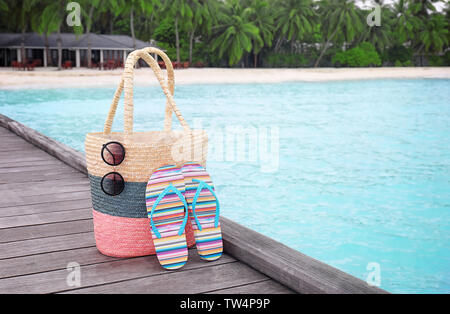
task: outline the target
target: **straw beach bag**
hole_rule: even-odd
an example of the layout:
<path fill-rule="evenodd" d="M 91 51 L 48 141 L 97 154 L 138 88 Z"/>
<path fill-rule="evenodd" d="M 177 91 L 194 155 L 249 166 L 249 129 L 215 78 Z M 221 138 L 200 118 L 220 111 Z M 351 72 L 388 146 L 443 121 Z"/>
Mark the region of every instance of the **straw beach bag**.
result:
<path fill-rule="evenodd" d="M 87 134 L 85 142 L 86 159 L 92 194 L 94 230 L 97 248 L 102 254 L 118 257 L 128 257 L 155 254 L 146 207 L 145 196 L 146 185 L 152 173 L 158 168 L 165 165 L 173 165 L 180 166 L 186 162 L 195 161 L 206 167 L 207 141 L 206 131 L 190 129 L 173 100 L 174 86 L 174 75 L 172 63 L 165 53 L 155 48 L 149 47 L 134 51 L 128 56 L 119 86 L 116 91 L 102 132 Z M 134 67 L 140 57 L 150 66 L 157 78 L 167 99 L 163 131 L 133 132 L 133 89 Z M 111 128 L 120 96 L 124 90 L 124 132 L 111 132 Z M 123 148 L 123 155 L 120 161 L 105 159 L 105 148 L 112 154 L 108 148 Z M 161 56 L 167 68 L 167 82 L 164 75 L 151 53 Z M 190 224 L 186 224 L 186 233 L 188 246 L 194 245 L 194 237 Z M 182 126 L 182 130 L 172 130 L 172 111 Z M 108 186 L 104 182 L 115 183 Z"/>

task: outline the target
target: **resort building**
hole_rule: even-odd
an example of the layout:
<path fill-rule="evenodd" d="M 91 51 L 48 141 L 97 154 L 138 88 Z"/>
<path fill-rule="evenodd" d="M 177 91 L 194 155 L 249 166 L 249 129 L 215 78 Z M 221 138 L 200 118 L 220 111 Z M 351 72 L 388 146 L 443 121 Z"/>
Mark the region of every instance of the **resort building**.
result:
<path fill-rule="evenodd" d="M 33 33 L 26 33 L 24 42 L 21 33 L 0 33 L 0 66 L 5 67 L 12 66 L 14 61 L 22 63 L 27 62 L 35 62 L 36 66 L 58 66 L 58 38 L 60 35 L 62 52 L 62 63 L 65 64 L 69 61 L 72 67 L 82 67 L 87 66 L 88 35 L 84 34 L 78 35 L 72 33 L 50 34 L 47 37 L 43 34 Z M 117 62 L 124 63 L 128 53 L 134 50 L 155 45 L 136 39 L 135 46 L 131 37 L 123 35 L 102 35 L 91 33 L 90 37 L 93 65 L 102 64 L 110 60 Z M 21 56 L 22 45 L 22 41 L 25 48 L 25 56 Z M 49 49 L 49 54 L 46 53 L 46 49 Z"/>

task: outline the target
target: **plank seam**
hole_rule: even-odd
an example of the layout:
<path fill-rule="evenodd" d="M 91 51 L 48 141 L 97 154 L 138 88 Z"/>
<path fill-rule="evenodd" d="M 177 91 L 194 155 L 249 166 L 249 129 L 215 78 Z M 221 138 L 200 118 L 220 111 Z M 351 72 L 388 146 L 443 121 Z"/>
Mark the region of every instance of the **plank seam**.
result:
<path fill-rule="evenodd" d="M 61 213 L 76 210 L 92 210 L 92 207 L 88 207 L 84 208 L 72 208 L 64 210 L 49 211 L 36 213 L 28 214 L 21 214 L 15 215 L 1 216 L 1 211 L 0 214 L 0 220 L 3 218 L 22 217 L 27 216 L 31 216 L 44 214 L 53 213 Z M 23 225 L 26 226 L 32 226 L 30 225 Z M 9 227 L 7 228 L 2 228 L 4 229 L 8 229 Z M 44 223 L 42 224 L 47 224 L 45 223 Z M 12 226 L 11 228 L 13 228 Z"/>
<path fill-rule="evenodd" d="M 107 258 L 110 258 L 110 260 L 96 262 L 86 263 L 81 263 L 80 265 L 81 267 L 85 266 L 89 266 L 107 263 L 111 263 L 142 258 L 150 257 L 151 255 L 144 256 L 140 256 L 124 258 L 119 258 L 103 255 Z M 31 275 L 41 274 L 58 271 L 66 269 L 65 266 L 61 268 L 56 268 L 48 270 L 28 273 L 10 276 L 0 277 L 0 284 L 2 279 L 6 279 L 26 276 Z M 231 261 L 212 265 L 208 265 L 206 264 L 200 267 L 191 268 L 189 269 L 185 269 L 184 271 L 214 266 L 219 265 L 223 265 L 228 264 L 234 262 L 239 262 L 236 260 Z M 57 251 L 59 252 L 70 251 L 74 251 L 80 249 L 91 248 L 95 248 L 95 245 L 90 247 L 81 248 L 77 248 L 61 251 Z M 87 287 L 74 288 L 79 289 L 88 288 L 92 286 L 85 286 Z M 149 275 L 154 276 L 158 275 L 165 274 L 165 271 L 164 273 Z M 136 278 L 130 278 L 122 281 L 138 279 Z M 193 248 L 188 250 L 194 250 Z M 112 284 L 116 282 L 111 282 Z M 145 278 L 146 276 L 142 277 Z M 182 271 L 184 270 L 179 270 Z"/>
<path fill-rule="evenodd" d="M 11 241 L 5 242 L 1 244 L 6 244 L 20 242 L 28 241 L 32 240 L 43 239 L 58 237 L 64 236 L 67 235 L 72 235 L 89 233 L 93 233 L 95 231 L 86 231 L 82 232 L 78 232 L 67 234 L 58 235 L 54 236 L 47 236 L 35 238 L 21 240 Z M 24 226 L 20 227 L 14 227 L 5 229 L 3 230 L 18 228 L 22 228 L 27 227 L 29 226 Z M 38 253 L 34 254 L 24 255 L 25 256 L 29 256 L 42 254 L 44 253 Z M 82 219 L 78 220 L 75 221 L 78 221 L 93 220 L 91 219 Z M 11 257 L 7 258 L 0 258 L 0 260 L 12 258 L 16 258 L 14 257 Z M 55 223 L 49 223 L 47 224 L 66 223 L 64 222 L 57 222 Z M 53 252 L 58 252 L 56 251 L 50 251 Z M 24 257 L 22 256 L 16 256 L 19 257 Z"/>
<path fill-rule="evenodd" d="M 65 292 L 80 290 L 90 288 L 110 285 L 119 283 L 148 278 L 155 277 L 163 275 L 170 274 L 176 275 L 176 273 L 185 272 L 196 270 L 204 268 L 219 266 L 235 263 L 240 262 L 237 260 L 233 260 L 235 261 L 231 261 L 223 263 L 218 264 L 208 265 L 205 261 L 205 264 L 201 266 L 191 268 L 187 269 L 180 269 L 175 272 L 164 272 L 156 274 L 144 276 L 140 276 L 135 278 L 123 279 L 124 280 L 113 281 L 108 283 L 96 284 L 88 286 L 69 289 L 53 292 L 50 294 L 55 294 Z M 113 261 L 111 262 L 115 262 L 117 261 Z"/>
<path fill-rule="evenodd" d="M 242 284 L 231 286 L 225 288 L 215 289 L 198 293 L 195 294 L 198 294 L 213 293 L 219 291 L 234 288 L 241 287 L 253 284 L 255 284 L 268 281 L 274 281 L 272 278 L 268 277 L 265 279 L 264 279 L 250 283 Z M 287 289 L 291 290 L 288 288 L 287 288 Z"/>
<path fill-rule="evenodd" d="M 0 210 L 2 208 L 14 207 L 19 206 L 24 206 L 37 205 L 42 204 L 55 203 L 51 201 L 43 201 L 45 202 L 33 203 L 19 204 L 15 205 L 13 204 L 4 206 L 0 206 Z M 85 197 L 81 198 L 79 198 L 69 199 L 63 200 L 65 201 L 69 201 L 84 200 L 87 198 Z M 57 194 L 46 194 L 49 195 L 56 195 L 60 193 L 55 193 Z M 85 191 L 81 191 L 79 192 L 83 192 Z"/>
<path fill-rule="evenodd" d="M 41 223 L 36 223 L 28 225 L 22 225 L 6 227 L 0 227 L 0 230 L 4 230 L 16 228 L 25 227 L 39 226 L 48 224 L 51 222 L 43 222 Z M 70 222 L 86 220 L 90 220 L 93 218 L 78 218 L 80 219 L 76 219 L 62 220 L 56 222 Z"/>
<path fill-rule="evenodd" d="M 81 183 L 80 186 L 74 185 L 75 189 L 68 192 L 67 191 L 51 192 L 47 191 L 47 193 L 44 191 L 39 194 L 28 194 L 25 196 L 33 196 L 52 195 L 64 193 L 70 193 L 81 192 L 90 191 L 90 186 L 81 186 Z M 5 191 L 12 192 L 19 192 L 17 193 L 23 192 L 23 189 L 15 189 L 9 190 L 9 189 Z M 69 186 L 65 186 L 63 187 L 67 187 Z M 64 186 L 59 186 L 62 187 Z M 1 190 L 4 191 L 6 190 Z M 0 174 L 1 176 L 1 172 Z"/>
<path fill-rule="evenodd" d="M 59 250 L 49 251 L 38 253 L 26 255 L 22 255 L 11 257 L 4 258 L 0 258 L 0 261 L 16 258 L 28 257 L 38 255 L 53 253 L 67 251 L 75 249 L 88 248 L 92 247 L 96 247 L 95 245 L 91 245 L 89 246 L 84 246 L 73 248 L 63 249 Z"/>
<path fill-rule="evenodd" d="M 37 272 L 34 272 L 16 275 L 3 277 L 0 277 L 0 285 L 1 287 L 1 282 L 2 280 L 7 279 L 21 277 L 39 274 L 43 274 L 51 272 L 60 271 L 66 269 L 66 267 L 61 267 L 63 268 L 56 268 L 54 269 Z M 98 262 L 94 263 L 80 264 L 81 267 L 86 266 L 90 266 L 94 265 L 107 263 L 121 261 L 126 260 L 128 259 L 121 259 L 119 260 L 113 260 Z M 132 258 L 127 258 L 130 259 Z"/>

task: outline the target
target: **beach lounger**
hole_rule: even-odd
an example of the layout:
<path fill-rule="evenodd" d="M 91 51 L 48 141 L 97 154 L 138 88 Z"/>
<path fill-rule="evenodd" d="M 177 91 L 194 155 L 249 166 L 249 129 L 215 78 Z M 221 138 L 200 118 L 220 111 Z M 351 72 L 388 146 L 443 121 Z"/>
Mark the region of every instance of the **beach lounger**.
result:
<path fill-rule="evenodd" d="M 72 69 L 72 61 L 68 60 L 63 63 L 63 68 L 66 69 L 70 69 L 68 68 Z"/>

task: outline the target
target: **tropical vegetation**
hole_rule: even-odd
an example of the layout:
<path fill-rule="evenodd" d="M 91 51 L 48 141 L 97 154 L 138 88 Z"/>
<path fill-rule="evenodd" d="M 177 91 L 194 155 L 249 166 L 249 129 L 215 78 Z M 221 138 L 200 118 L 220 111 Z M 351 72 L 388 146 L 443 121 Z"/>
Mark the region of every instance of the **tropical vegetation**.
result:
<path fill-rule="evenodd" d="M 70 27 L 65 23 L 67 14 L 66 6 L 69 1 L 41 0 L 0 0 L 0 32 L 17 32 L 25 36 L 25 32 L 38 32 L 47 36 L 52 33 L 71 32 L 89 34 L 93 33 L 112 34 L 128 34 L 136 43 L 136 38 L 148 42 L 152 42 L 165 49 L 172 59 L 210 66 L 259 67 L 379 66 L 449 65 L 450 55 L 449 42 L 450 2 L 434 0 L 396 0 L 392 1 L 374 0 L 359 1 L 351 0 L 80 0 L 82 26 Z M 375 5 L 379 6 L 381 25 L 369 25 L 368 16 L 374 14 Z M 93 44 L 88 39 L 89 47 Z"/>

